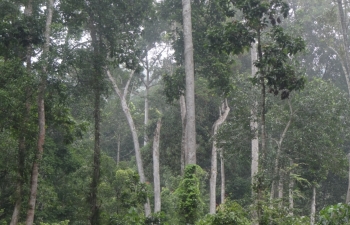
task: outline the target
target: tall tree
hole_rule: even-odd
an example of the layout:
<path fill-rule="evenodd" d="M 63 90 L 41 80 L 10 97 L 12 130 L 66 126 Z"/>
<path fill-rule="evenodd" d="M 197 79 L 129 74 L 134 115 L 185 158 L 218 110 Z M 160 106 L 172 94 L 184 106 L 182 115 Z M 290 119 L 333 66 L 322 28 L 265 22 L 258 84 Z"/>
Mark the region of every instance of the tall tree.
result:
<path fill-rule="evenodd" d="M 131 71 L 129 74 L 128 78 L 124 87 L 124 91 L 122 92 L 119 87 L 111 73 L 109 69 L 106 70 L 109 79 L 113 86 L 113 88 L 116 93 L 119 97 L 121 102 L 122 108 L 127 119 L 132 135 L 136 160 L 138 171 L 140 178 L 140 182 L 145 184 L 146 180 L 144 170 L 143 163 L 141 155 L 140 147 L 137 130 L 133 119 L 130 112 L 126 97 L 129 92 L 129 86 L 132 79 L 134 75 L 135 71 Z M 146 204 L 145 202 L 145 212 L 146 216 L 149 216 L 151 212 L 150 206 L 148 201 Z"/>
<path fill-rule="evenodd" d="M 186 159 L 187 164 L 196 164 L 196 138 L 195 115 L 195 99 L 194 70 L 193 51 L 192 30 L 191 7 L 191 0 L 182 0 L 183 19 L 184 41 L 184 60 L 186 79 L 186 123 L 187 161 Z"/>
<path fill-rule="evenodd" d="M 48 0 L 47 5 L 47 14 L 44 37 L 45 37 L 45 41 L 42 52 L 44 60 L 42 70 L 42 74 L 40 77 L 40 82 L 38 90 L 38 123 L 39 131 L 37 143 L 37 150 L 33 164 L 31 178 L 30 192 L 29 203 L 27 213 L 26 225 L 32 225 L 34 220 L 35 206 L 37 194 L 38 185 L 39 169 L 40 162 L 44 151 L 45 135 L 46 128 L 45 121 L 45 92 L 48 73 L 47 67 L 48 67 L 50 41 L 51 29 L 52 18 L 53 12 L 54 0 Z"/>

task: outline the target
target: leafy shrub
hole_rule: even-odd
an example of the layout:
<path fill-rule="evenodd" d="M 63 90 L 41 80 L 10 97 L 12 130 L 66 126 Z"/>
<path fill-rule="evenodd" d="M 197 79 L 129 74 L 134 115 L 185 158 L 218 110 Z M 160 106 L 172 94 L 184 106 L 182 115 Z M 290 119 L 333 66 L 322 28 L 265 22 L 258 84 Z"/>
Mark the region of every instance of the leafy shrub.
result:
<path fill-rule="evenodd" d="M 322 209 L 319 214 L 319 220 L 318 224 L 321 225 L 349 225 L 350 223 L 350 205 L 341 203 L 337 203 L 339 204 L 328 206 Z"/>

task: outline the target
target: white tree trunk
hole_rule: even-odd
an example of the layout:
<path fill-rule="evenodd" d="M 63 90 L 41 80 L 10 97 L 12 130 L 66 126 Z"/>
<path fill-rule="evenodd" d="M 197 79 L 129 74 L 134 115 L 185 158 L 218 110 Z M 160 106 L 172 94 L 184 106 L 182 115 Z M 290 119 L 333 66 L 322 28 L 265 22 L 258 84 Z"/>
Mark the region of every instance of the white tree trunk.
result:
<path fill-rule="evenodd" d="M 224 123 L 230 110 L 228 106 L 226 98 L 225 101 L 222 106 L 220 110 L 220 116 L 216 121 L 213 126 L 213 143 L 212 148 L 211 167 L 210 188 L 210 214 L 215 214 L 216 210 L 216 190 L 217 170 L 217 144 L 216 137 L 219 126 Z"/>
<path fill-rule="evenodd" d="M 184 41 L 184 50 L 186 82 L 186 126 L 187 142 L 188 160 L 188 164 L 196 164 L 196 139 L 195 116 L 195 96 L 194 73 L 193 50 L 192 33 L 191 10 L 191 0 L 182 0 L 183 12 L 183 19 Z"/>
<path fill-rule="evenodd" d="M 146 183 L 146 179 L 144 173 L 143 164 L 141 156 L 140 148 L 137 131 L 127 103 L 126 101 L 126 97 L 128 92 L 128 88 L 132 78 L 134 74 L 134 70 L 130 73 L 129 78 L 124 88 L 124 92 L 122 93 L 110 72 L 108 69 L 106 69 L 107 75 L 112 84 L 115 91 L 119 97 L 120 99 L 123 111 L 127 119 L 132 135 L 135 153 L 136 161 L 141 184 L 142 183 Z M 145 215 L 148 216 L 151 214 L 151 210 L 149 202 L 148 201 L 145 205 Z"/>
<path fill-rule="evenodd" d="M 278 193 L 278 199 L 280 200 L 279 204 L 279 208 L 282 208 L 283 204 L 283 191 L 284 187 L 283 184 L 284 178 L 284 174 L 282 170 L 280 170 L 279 172 L 279 176 L 278 189 L 277 187 Z"/>
<path fill-rule="evenodd" d="M 349 171 L 348 180 L 349 178 L 348 182 L 348 186 L 346 198 L 346 204 L 349 204 L 350 202 L 350 152 L 347 156 L 349 164 Z"/>
<path fill-rule="evenodd" d="M 289 197 L 288 195 L 289 203 L 289 215 L 292 216 L 293 216 L 294 204 L 294 198 L 293 194 L 294 188 L 294 180 L 291 175 L 292 171 L 292 168 L 289 173 Z M 290 159 L 290 166 L 293 167 L 293 160 Z"/>
<path fill-rule="evenodd" d="M 255 178 L 258 172 L 259 164 L 259 146 L 258 129 L 257 112 L 258 104 L 257 100 L 254 100 L 251 110 L 250 127 L 253 136 L 251 140 L 251 155 L 252 159 L 251 166 L 251 186 L 255 185 L 256 181 Z M 254 63 L 257 59 L 257 44 L 253 42 L 251 50 L 251 72 L 252 72 L 251 76 L 253 77 L 255 76 L 257 72 L 257 68 L 255 67 Z M 252 225 L 256 225 L 259 223 L 258 218 L 258 213 L 256 209 L 254 209 L 252 213 L 253 221 Z M 257 197 L 256 193 L 257 192 L 252 189 L 252 194 L 255 204 L 257 204 Z"/>
<path fill-rule="evenodd" d="M 225 175 L 224 158 L 224 154 L 223 149 L 220 149 L 220 154 L 221 170 L 221 203 L 222 205 L 225 201 Z"/>
<path fill-rule="evenodd" d="M 182 132 L 181 151 L 181 173 L 183 176 L 185 166 L 187 163 L 187 155 L 186 136 L 186 106 L 185 97 L 182 95 L 181 95 L 179 100 L 180 104 L 181 119 L 182 125 Z"/>
<path fill-rule="evenodd" d="M 316 206 L 316 185 L 313 185 L 312 194 L 311 209 L 310 221 L 310 225 L 314 225 L 315 224 L 315 220 Z"/>
<path fill-rule="evenodd" d="M 161 209 L 161 195 L 160 184 L 159 165 L 159 149 L 160 135 L 161 123 L 161 119 L 159 119 L 157 123 L 157 126 L 154 134 L 153 147 L 153 167 L 154 187 L 154 213 L 156 213 L 160 211 Z"/>

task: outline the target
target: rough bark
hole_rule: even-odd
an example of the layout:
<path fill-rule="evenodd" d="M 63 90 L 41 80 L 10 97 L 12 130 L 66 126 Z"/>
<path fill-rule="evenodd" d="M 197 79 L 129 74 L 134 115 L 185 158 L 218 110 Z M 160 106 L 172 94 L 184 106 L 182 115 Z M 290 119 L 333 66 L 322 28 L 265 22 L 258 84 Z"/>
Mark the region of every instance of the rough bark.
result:
<path fill-rule="evenodd" d="M 160 135 L 161 123 L 161 119 L 159 119 L 157 123 L 157 126 L 154 134 L 153 147 L 153 167 L 154 187 L 154 213 L 160 212 L 161 208 L 161 195 L 160 184 L 159 165 L 159 149 Z"/>
<path fill-rule="evenodd" d="M 141 156 L 140 148 L 137 131 L 127 103 L 126 98 L 131 80 L 134 74 L 134 70 L 129 74 L 129 78 L 125 85 L 124 90 L 122 93 L 115 81 L 115 80 L 108 69 L 106 69 L 107 75 L 113 86 L 114 90 L 119 97 L 120 99 L 123 111 L 127 119 L 132 135 L 135 153 L 137 167 L 140 178 L 140 183 L 145 183 L 146 179 L 144 173 L 143 164 Z M 145 205 L 145 215 L 148 216 L 151 214 L 151 210 L 149 202 L 148 201 Z"/>
<path fill-rule="evenodd" d="M 41 161 L 44 149 L 45 137 L 45 131 L 46 133 L 45 124 L 45 102 L 44 100 L 45 96 L 46 82 L 48 61 L 48 57 L 50 41 L 51 26 L 53 10 L 54 0 L 48 0 L 47 10 L 48 10 L 46 21 L 45 32 L 44 31 L 45 42 L 43 48 L 43 54 L 45 58 L 45 62 L 42 69 L 42 73 L 40 84 L 38 90 L 38 125 L 39 129 L 37 145 L 37 150 L 33 164 L 32 169 L 31 180 L 30 193 L 26 221 L 26 225 L 32 225 L 34 220 L 35 207 L 36 201 L 38 184 L 39 170 L 40 161 Z"/>
<path fill-rule="evenodd" d="M 251 182 L 252 186 L 256 185 L 256 176 L 258 172 L 259 168 L 259 144 L 258 131 L 257 110 L 258 104 L 256 100 L 254 100 L 251 110 L 250 127 L 251 131 L 253 135 L 251 141 L 251 155 L 252 159 L 251 166 Z M 252 77 L 254 77 L 255 76 L 257 72 L 257 68 L 255 67 L 254 63 L 257 59 L 257 47 L 256 43 L 253 43 L 251 50 L 251 67 Z M 253 221 L 254 225 L 258 224 L 258 213 L 256 209 L 254 209 L 252 213 Z M 252 188 L 252 195 L 256 206 L 257 204 L 257 193 Z"/>
<path fill-rule="evenodd" d="M 181 119 L 182 125 L 182 131 L 181 150 L 181 175 L 185 174 L 184 173 L 185 165 L 187 164 L 187 160 L 186 160 L 188 153 L 187 155 L 186 136 L 186 106 L 185 97 L 182 95 L 181 95 L 179 100 L 180 104 Z"/>
<path fill-rule="evenodd" d="M 211 167 L 210 188 L 210 214 L 215 214 L 216 210 L 216 190 L 217 170 L 217 144 L 216 137 L 218 129 L 225 121 L 230 110 L 230 109 L 227 103 L 227 102 L 226 98 L 225 101 L 222 106 L 220 110 L 220 115 L 218 119 L 215 122 L 213 126 L 213 143 L 212 148 Z"/>
<path fill-rule="evenodd" d="M 317 186 L 313 185 L 312 193 L 311 208 L 310 221 L 310 225 L 314 225 L 315 224 L 315 220 L 316 206 L 316 187 Z"/>
<path fill-rule="evenodd" d="M 185 65 L 186 83 L 186 126 L 187 140 L 188 160 L 188 164 L 196 164 L 196 139 L 195 116 L 195 99 L 194 76 L 194 71 L 193 50 L 192 33 L 191 10 L 191 5 L 190 0 L 182 0 L 183 14 L 183 19 L 184 41 L 184 56 L 185 60 L 184 65 Z"/>

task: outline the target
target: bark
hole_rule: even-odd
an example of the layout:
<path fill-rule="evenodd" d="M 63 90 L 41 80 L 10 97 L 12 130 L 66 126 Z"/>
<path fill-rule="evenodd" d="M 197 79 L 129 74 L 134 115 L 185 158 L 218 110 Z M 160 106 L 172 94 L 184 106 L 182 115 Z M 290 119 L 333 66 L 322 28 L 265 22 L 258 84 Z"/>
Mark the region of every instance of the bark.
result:
<path fill-rule="evenodd" d="M 123 111 L 127 119 L 132 135 L 135 153 L 136 161 L 141 184 L 146 182 L 146 181 L 144 173 L 143 164 L 141 156 L 140 148 L 137 131 L 127 103 L 126 98 L 131 80 L 134 74 L 134 70 L 129 74 L 129 78 L 124 88 L 124 92 L 121 92 L 115 80 L 108 69 L 106 70 L 107 74 L 107 75 L 113 86 L 114 90 L 119 97 L 120 99 Z M 152 213 L 151 212 L 149 201 L 145 205 L 145 215 L 148 216 Z"/>
<path fill-rule="evenodd" d="M 350 153 L 346 156 L 348 157 L 349 165 L 349 177 L 348 186 L 346 198 L 346 204 L 349 204 L 350 200 Z"/>
<path fill-rule="evenodd" d="M 35 207 L 36 201 L 38 184 L 39 170 L 40 161 L 41 161 L 44 149 L 45 137 L 45 131 L 46 133 L 45 126 L 45 96 L 46 82 L 48 61 L 48 57 L 50 41 L 51 26 L 53 10 L 54 0 L 48 0 L 48 4 L 47 9 L 48 11 L 46 20 L 45 33 L 44 32 L 45 42 L 43 48 L 43 54 L 45 58 L 45 62 L 42 69 L 42 74 L 40 83 L 38 91 L 38 121 L 39 131 L 37 145 L 37 150 L 35 158 L 33 164 L 32 168 L 31 181 L 29 201 L 28 208 L 27 212 L 26 225 L 32 225 L 34 220 Z"/>
<path fill-rule="evenodd" d="M 222 106 L 220 110 L 220 115 L 219 117 L 216 121 L 213 126 L 213 138 L 214 136 L 212 148 L 211 167 L 210 188 L 210 214 L 215 214 L 216 210 L 216 190 L 217 170 L 217 143 L 216 138 L 217 132 L 219 128 L 225 121 L 230 110 L 230 109 L 227 103 L 227 102 L 226 98 L 225 101 Z"/>
<path fill-rule="evenodd" d="M 288 196 L 289 200 L 289 215 L 292 216 L 293 216 L 294 202 L 294 198 L 293 194 L 294 188 L 294 179 L 291 177 L 292 169 L 290 170 L 289 175 L 289 198 Z M 293 167 L 293 160 L 290 159 L 290 164 L 291 168 Z"/>
<path fill-rule="evenodd" d="M 256 100 L 254 100 L 251 110 L 250 127 L 251 131 L 253 135 L 251 141 L 251 155 L 252 159 L 251 166 L 251 186 L 255 186 L 257 182 L 256 179 L 255 179 L 259 169 L 259 144 L 258 131 L 257 110 L 258 104 Z M 257 72 L 257 68 L 255 67 L 254 63 L 257 59 L 257 47 L 256 43 L 253 43 L 251 50 L 251 65 L 252 77 L 254 77 L 255 76 Z M 252 213 L 253 221 L 254 225 L 258 224 L 258 213 L 256 209 L 254 209 Z M 257 192 L 252 189 L 252 196 L 256 206 L 258 203 Z"/>
<path fill-rule="evenodd" d="M 191 8 L 190 0 L 182 0 L 183 12 L 183 19 L 184 41 L 184 50 L 186 82 L 186 128 L 187 140 L 188 160 L 188 164 L 196 164 L 196 139 L 195 116 L 195 98 L 194 75 L 193 47 L 192 36 Z"/>
<path fill-rule="evenodd" d="M 15 205 L 11 219 L 10 225 L 17 225 L 20 218 L 20 214 L 22 203 L 23 194 L 24 172 L 25 155 L 26 149 L 26 140 L 25 136 L 27 130 L 26 125 L 30 115 L 30 109 L 31 105 L 29 100 L 31 93 L 29 86 L 26 91 L 26 98 L 25 107 L 26 109 L 23 115 L 23 122 L 24 126 L 21 130 L 18 140 L 18 168 L 17 173 L 16 194 L 15 192 L 16 200 Z M 29 75 L 31 72 L 31 65 L 32 47 L 30 44 L 27 48 L 25 59 L 26 63 L 26 69 Z M 29 0 L 25 8 L 24 13 L 28 17 L 32 16 L 32 0 Z"/>
<path fill-rule="evenodd" d="M 220 149 L 220 155 L 221 171 L 221 203 L 222 205 L 225 201 L 225 195 L 226 197 L 225 190 L 225 175 L 224 158 L 224 154 L 223 149 Z"/>
<path fill-rule="evenodd" d="M 160 211 L 161 209 L 161 195 L 160 184 L 159 165 L 159 149 L 160 135 L 161 123 L 161 119 L 159 119 L 157 123 L 156 131 L 155 131 L 153 143 L 153 167 L 154 187 L 154 213 L 156 213 Z"/>
<path fill-rule="evenodd" d="M 313 185 L 312 193 L 311 208 L 310 223 L 310 225 L 314 225 L 315 224 L 315 220 L 316 206 L 316 187 L 317 186 Z"/>
<path fill-rule="evenodd" d="M 186 105 L 185 98 L 182 94 L 180 97 L 179 103 L 180 101 L 181 120 L 182 124 L 182 132 L 181 151 L 181 173 L 183 176 L 186 163 L 187 165 L 187 160 L 186 160 L 188 153 L 187 155 L 186 136 Z"/>

